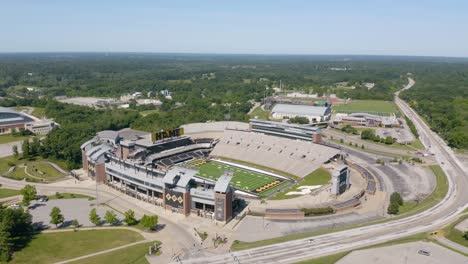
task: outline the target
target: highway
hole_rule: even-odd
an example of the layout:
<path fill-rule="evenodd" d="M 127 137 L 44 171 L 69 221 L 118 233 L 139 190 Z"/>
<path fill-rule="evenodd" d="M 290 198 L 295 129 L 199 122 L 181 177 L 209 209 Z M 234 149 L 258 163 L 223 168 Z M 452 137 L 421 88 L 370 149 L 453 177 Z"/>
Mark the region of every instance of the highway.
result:
<path fill-rule="evenodd" d="M 285 242 L 262 247 L 199 258 L 183 260 L 181 263 L 291 263 L 337 253 L 388 241 L 439 228 L 456 219 L 461 212 L 468 207 L 468 196 L 465 192 L 468 188 L 467 170 L 456 157 L 453 152 L 439 136 L 433 132 L 416 113 L 404 101 L 399 98 L 399 91 L 395 95 L 395 102 L 400 108 L 415 124 L 423 144 L 434 153 L 437 161 L 447 175 L 449 188 L 446 196 L 436 205 L 430 209 L 412 216 L 392 221 L 313 237 Z M 402 90 L 409 89 L 416 83 L 409 77 L 409 83 Z"/>

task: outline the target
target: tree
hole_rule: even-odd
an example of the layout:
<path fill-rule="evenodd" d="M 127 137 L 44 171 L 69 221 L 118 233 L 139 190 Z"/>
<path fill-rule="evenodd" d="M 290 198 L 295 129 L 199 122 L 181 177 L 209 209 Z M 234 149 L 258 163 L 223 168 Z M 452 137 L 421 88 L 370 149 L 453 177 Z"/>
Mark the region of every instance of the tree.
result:
<path fill-rule="evenodd" d="M 389 145 L 393 144 L 393 138 L 391 136 L 387 136 L 384 141 L 385 144 Z"/>
<path fill-rule="evenodd" d="M 107 212 L 106 210 L 105 216 L 105 220 L 108 224 L 113 225 L 117 224 L 119 220 L 118 219 L 116 216 L 116 215 L 113 211 L 109 210 Z"/>
<path fill-rule="evenodd" d="M 388 206 L 387 212 L 390 214 L 398 214 L 399 210 L 399 205 L 396 203 L 390 203 L 389 208 Z"/>
<path fill-rule="evenodd" d="M 93 208 L 91 211 L 89 216 L 90 222 L 94 224 L 95 225 L 100 225 L 101 223 L 101 219 L 97 213 L 96 208 Z"/>
<path fill-rule="evenodd" d="M 390 201 L 391 203 L 395 203 L 399 205 L 399 206 L 403 205 L 404 202 L 401 196 L 398 192 L 393 192 L 390 197 Z"/>
<path fill-rule="evenodd" d="M 56 225 L 57 228 L 58 226 L 58 225 L 63 223 L 64 221 L 64 217 L 61 213 L 61 210 L 57 207 L 53 207 L 50 214 L 51 219 L 50 223 Z"/>
<path fill-rule="evenodd" d="M 39 139 L 36 137 L 34 137 L 33 140 L 32 144 L 30 144 L 30 151 L 32 156 L 35 156 L 39 154 L 40 148 L 41 147 Z"/>
<path fill-rule="evenodd" d="M 143 226 L 144 227 L 148 229 L 152 229 L 157 225 L 158 221 L 158 216 L 156 215 L 151 216 L 145 215 L 141 218 L 141 220 L 140 221 Z"/>
<path fill-rule="evenodd" d="M 137 224 L 138 221 L 136 220 L 134 211 L 130 210 L 129 210 L 124 213 L 124 218 L 123 222 L 130 226 Z"/>
<path fill-rule="evenodd" d="M 465 240 L 468 240 L 468 230 L 466 231 L 465 231 L 463 236 Z"/>
<path fill-rule="evenodd" d="M 22 203 L 26 206 L 29 206 L 30 202 L 31 201 L 35 199 L 37 194 L 36 187 L 28 184 L 20 190 L 20 192 L 23 197 Z"/>
<path fill-rule="evenodd" d="M 32 233 L 33 229 L 32 222 L 32 217 L 27 211 L 7 208 L 0 207 L 0 261 L 7 262 L 10 258 L 12 253 L 16 250 L 20 250 L 27 245 L 32 238 Z"/>
<path fill-rule="evenodd" d="M 15 158 L 18 158 L 19 155 L 18 150 L 18 146 L 17 145 L 13 145 L 12 148 L 13 153 Z"/>
<path fill-rule="evenodd" d="M 309 119 L 306 117 L 299 116 L 291 118 L 290 118 L 288 122 L 290 123 L 305 124 L 309 124 Z"/>
<path fill-rule="evenodd" d="M 30 156 L 30 146 L 28 138 L 27 140 L 26 138 L 23 142 L 22 147 L 23 157 L 25 158 L 29 158 Z"/>

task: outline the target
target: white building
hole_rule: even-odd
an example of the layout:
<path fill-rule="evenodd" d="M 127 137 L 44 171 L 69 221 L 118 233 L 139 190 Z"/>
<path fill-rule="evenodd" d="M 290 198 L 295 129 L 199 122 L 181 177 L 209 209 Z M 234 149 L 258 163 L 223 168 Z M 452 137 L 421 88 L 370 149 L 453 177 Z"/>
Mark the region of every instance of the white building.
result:
<path fill-rule="evenodd" d="M 330 117 L 331 113 L 331 108 L 329 107 L 314 106 L 302 105 L 278 104 L 276 104 L 272 110 L 272 117 L 275 119 L 287 119 L 297 117 L 304 117 L 308 118 L 310 122 L 317 122 L 328 121 Z"/>
<path fill-rule="evenodd" d="M 49 133 L 55 127 L 59 125 L 54 122 L 49 120 L 40 120 L 42 121 L 38 121 L 25 124 L 25 129 L 28 130 L 37 135 L 44 135 Z"/>

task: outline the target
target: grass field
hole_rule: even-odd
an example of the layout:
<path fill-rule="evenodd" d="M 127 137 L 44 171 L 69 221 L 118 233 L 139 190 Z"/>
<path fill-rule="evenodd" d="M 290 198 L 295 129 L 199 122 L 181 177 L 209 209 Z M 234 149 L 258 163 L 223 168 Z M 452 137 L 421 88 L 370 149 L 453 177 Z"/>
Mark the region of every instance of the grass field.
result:
<path fill-rule="evenodd" d="M 443 228 L 442 230 L 444 234 L 445 237 L 450 240 L 463 246 L 468 247 L 468 240 L 466 240 L 463 236 L 463 232 L 460 231 L 456 229 L 455 228 L 456 225 L 468 218 L 468 215 L 464 215 L 448 226 Z"/>
<path fill-rule="evenodd" d="M 52 181 L 60 179 L 64 177 L 65 175 L 58 171 L 53 167 L 49 164 L 45 163 L 39 163 L 35 162 L 33 163 L 28 163 L 26 170 L 28 173 L 36 177 L 42 178 L 46 180 L 47 181 Z"/>
<path fill-rule="evenodd" d="M 67 169 L 67 164 L 63 161 L 56 160 L 50 159 L 44 159 L 41 157 L 35 157 L 30 160 L 23 159 L 20 157 L 16 158 L 13 156 L 10 156 L 6 157 L 0 158 L 0 174 L 3 174 L 9 170 L 13 165 L 17 165 L 29 162 L 48 161 L 55 163 L 63 169 Z"/>
<path fill-rule="evenodd" d="M 96 264 L 94 263 L 105 264 L 128 263 L 135 264 L 144 264 L 148 263 L 145 256 L 148 252 L 149 246 L 154 245 L 154 242 L 147 242 L 149 243 L 144 243 L 132 246 L 122 249 L 100 255 L 88 258 L 73 262 L 69 262 L 72 264 Z"/>
<path fill-rule="evenodd" d="M 249 170 L 213 161 L 210 161 L 203 164 L 196 166 L 199 170 L 198 176 L 204 178 L 209 179 L 215 181 L 222 175 L 224 171 L 233 171 L 234 175 L 231 181 L 231 183 L 236 189 L 244 191 L 251 192 L 264 196 L 268 194 L 271 194 L 273 190 L 276 190 L 284 185 L 280 184 L 284 181 L 283 180 L 261 173 L 256 172 Z M 275 181 L 278 183 L 270 188 L 266 189 L 262 191 L 256 191 L 260 188 Z M 201 161 L 200 160 L 187 163 L 193 166 Z"/>
<path fill-rule="evenodd" d="M 0 199 L 13 196 L 20 195 L 20 191 L 19 190 L 15 190 L 11 189 L 0 188 Z"/>
<path fill-rule="evenodd" d="M 334 112 L 358 112 L 379 113 L 386 114 L 393 113 L 397 113 L 398 111 L 396 107 L 393 102 L 389 101 L 371 100 L 356 100 L 347 104 L 337 105 L 333 106 Z"/>
<path fill-rule="evenodd" d="M 322 168 L 318 168 L 318 169 L 306 176 L 303 180 L 298 182 L 294 185 L 287 189 L 286 189 L 270 198 L 271 200 L 275 200 L 288 199 L 300 196 L 301 195 L 286 195 L 288 192 L 297 191 L 299 187 L 303 186 L 322 185 L 326 184 L 330 181 L 331 177 L 330 173 L 326 170 Z"/>
<path fill-rule="evenodd" d="M 139 233 L 128 230 L 81 230 L 76 232 L 43 233 L 36 235 L 26 247 L 20 251 L 15 253 L 10 263 L 33 263 L 37 264 L 46 263 L 53 263 L 81 256 L 124 245 L 144 239 Z"/>
<path fill-rule="evenodd" d="M 21 166 L 22 167 L 16 167 L 14 171 L 8 175 L 6 177 L 18 180 L 22 180 L 25 179 L 30 182 L 54 181 L 65 177 L 65 175 L 61 173 L 54 168 L 50 164 L 33 162 L 32 163 L 28 163 L 25 167 Z"/>
<path fill-rule="evenodd" d="M 267 120 L 269 119 L 270 111 L 263 110 L 260 105 L 253 110 L 249 116 L 252 118 L 254 118 L 256 115 L 258 118 L 259 119 Z"/>
<path fill-rule="evenodd" d="M 11 143 L 11 142 L 22 141 L 31 137 L 29 136 L 14 136 L 10 134 L 6 134 L 4 135 L 0 135 L 0 144 Z"/>

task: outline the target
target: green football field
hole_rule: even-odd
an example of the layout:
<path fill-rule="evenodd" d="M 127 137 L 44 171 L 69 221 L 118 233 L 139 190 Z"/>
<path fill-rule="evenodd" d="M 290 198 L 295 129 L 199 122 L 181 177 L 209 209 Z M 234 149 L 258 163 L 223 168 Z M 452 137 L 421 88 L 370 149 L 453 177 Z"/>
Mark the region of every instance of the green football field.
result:
<path fill-rule="evenodd" d="M 333 107 L 334 112 L 340 113 L 341 112 L 347 113 L 364 112 L 377 114 L 386 115 L 393 113 L 397 113 L 398 112 L 394 103 L 390 101 L 370 100 L 356 100 L 347 104 L 335 105 Z"/>
<path fill-rule="evenodd" d="M 261 173 L 256 172 L 249 170 L 213 161 L 209 161 L 203 164 L 197 166 L 193 166 L 200 162 L 201 161 L 194 161 L 187 163 L 200 170 L 197 176 L 208 179 L 215 181 L 222 175 L 224 171 L 230 171 L 235 172 L 231 181 L 231 185 L 237 189 L 242 190 L 248 192 L 252 192 L 261 195 L 261 193 L 270 193 L 272 189 L 276 189 L 282 186 L 287 183 L 283 180 Z M 275 181 L 280 181 L 270 188 L 257 192 L 257 188 L 258 189 Z"/>

